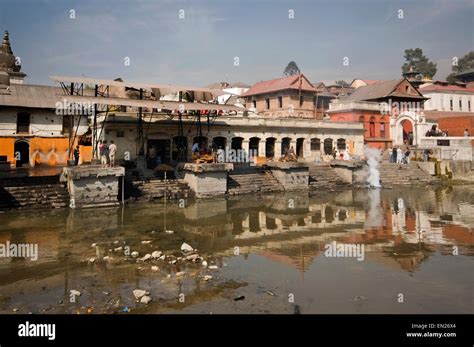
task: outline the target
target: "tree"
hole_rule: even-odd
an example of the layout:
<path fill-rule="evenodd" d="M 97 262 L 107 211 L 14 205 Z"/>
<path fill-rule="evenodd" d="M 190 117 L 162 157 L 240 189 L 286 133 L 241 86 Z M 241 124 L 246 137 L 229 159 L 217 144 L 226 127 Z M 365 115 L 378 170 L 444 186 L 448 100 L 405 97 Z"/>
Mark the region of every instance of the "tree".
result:
<path fill-rule="evenodd" d="M 453 58 L 452 65 L 452 72 L 451 74 L 447 76 L 446 80 L 451 83 L 454 83 L 456 79 L 455 79 L 454 75 L 455 75 L 464 71 L 474 68 L 474 51 L 470 51 L 472 52 L 467 53 L 461 58 L 459 60 L 455 57 Z"/>
<path fill-rule="evenodd" d="M 301 73 L 300 70 L 297 65 L 294 61 L 290 61 L 286 67 L 283 73 L 283 75 L 288 76 L 296 75 Z"/>
<path fill-rule="evenodd" d="M 437 69 L 436 64 L 429 60 L 423 53 L 422 48 L 417 48 L 415 49 L 408 49 L 404 51 L 405 53 L 404 57 L 406 61 L 402 67 L 402 72 L 404 73 L 409 72 L 411 68 L 415 71 L 419 72 L 425 77 L 433 78 L 436 73 Z"/>

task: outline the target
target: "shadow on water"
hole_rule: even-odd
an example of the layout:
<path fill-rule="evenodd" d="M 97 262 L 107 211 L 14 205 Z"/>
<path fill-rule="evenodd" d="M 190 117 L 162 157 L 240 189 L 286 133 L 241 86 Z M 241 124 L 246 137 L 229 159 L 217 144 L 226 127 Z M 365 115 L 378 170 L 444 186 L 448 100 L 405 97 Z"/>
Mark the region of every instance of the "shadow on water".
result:
<path fill-rule="evenodd" d="M 38 261 L 13 257 L 0 258 L 0 311 L 28 313 L 107 313 L 127 311 L 153 313 L 167 312 L 232 313 L 293 313 L 296 307 L 303 313 L 421 313 L 472 312 L 473 287 L 472 272 L 473 259 L 474 187 L 452 187 L 439 189 L 349 190 L 328 196 L 310 197 L 302 192 L 256 196 L 251 195 L 207 200 L 184 200 L 168 203 L 165 218 L 163 203 L 140 203 L 117 208 L 20 212 L 10 212 L 0 215 L 0 244 L 39 244 Z M 326 251 L 331 243 L 363 248 L 363 260 L 346 253 L 330 257 Z M 213 269 L 185 259 L 179 248 L 183 242 L 190 244 Z M 149 291 L 153 301 L 148 305 L 137 303 L 131 292 L 137 288 Z M 158 250 L 168 258 L 142 262 L 136 259 Z M 71 302 L 71 289 L 79 290 L 82 294 Z M 403 293 L 406 301 L 401 303 L 396 300 L 399 293 Z M 133 251 L 140 252 L 137 258 L 130 256 Z M 237 296 L 244 296 L 244 300 L 234 301 Z M 169 235 L 164 230 L 175 231 Z"/>

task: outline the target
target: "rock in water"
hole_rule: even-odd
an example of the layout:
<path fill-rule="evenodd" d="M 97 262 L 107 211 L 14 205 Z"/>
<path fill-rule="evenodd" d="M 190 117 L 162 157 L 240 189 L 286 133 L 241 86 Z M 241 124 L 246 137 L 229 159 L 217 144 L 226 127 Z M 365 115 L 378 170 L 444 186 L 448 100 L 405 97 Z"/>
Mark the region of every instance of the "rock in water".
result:
<path fill-rule="evenodd" d="M 189 244 L 185 243 L 184 242 L 181 246 L 181 251 L 186 252 L 192 252 L 193 250 L 193 249 Z"/>
<path fill-rule="evenodd" d="M 140 242 L 143 244 L 149 244 L 153 241 L 149 240 L 145 240 Z"/>
<path fill-rule="evenodd" d="M 203 278 L 204 281 L 207 281 L 213 278 L 211 275 L 205 275 Z"/>
<path fill-rule="evenodd" d="M 162 253 L 161 251 L 154 251 L 153 253 L 152 251 L 151 257 L 155 259 L 157 259 L 161 257 Z"/>
<path fill-rule="evenodd" d="M 150 296 L 144 295 L 146 296 L 142 296 L 140 300 L 141 303 L 148 304 L 152 301 L 152 298 Z"/>
<path fill-rule="evenodd" d="M 178 272 L 176 273 L 176 277 L 180 277 L 185 275 L 185 272 L 183 271 Z"/>
<path fill-rule="evenodd" d="M 174 234 L 174 231 L 172 230 L 166 230 L 165 233 L 170 234 Z"/>
<path fill-rule="evenodd" d="M 142 261 L 146 261 L 152 258 L 152 255 L 150 254 L 146 254 L 145 256 L 141 258 Z"/>
<path fill-rule="evenodd" d="M 135 251 L 134 250 L 131 254 L 133 258 L 134 257 L 135 258 L 139 256 L 139 252 Z"/>
<path fill-rule="evenodd" d="M 208 265 L 207 261 L 202 261 L 202 265 L 203 267 L 207 267 Z"/>
<path fill-rule="evenodd" d="M 155 272 L 159 271 L 159 267 L 157 266 L 151 266 L 151 270 Z"/>
<path fill-rule="evenodd" d="M 212 265 L 208 267 L 209 269 L 213 270 L 218 269 L 218 266 L 214 265 Z"/>
<path fill-rule="evenodd" d="M 187 256 L 185 259 L 189 261 L 193 261 L 193 262 L 197 260 L 199 258 L 200 258 L 198 254 L 194 254 Z"/>

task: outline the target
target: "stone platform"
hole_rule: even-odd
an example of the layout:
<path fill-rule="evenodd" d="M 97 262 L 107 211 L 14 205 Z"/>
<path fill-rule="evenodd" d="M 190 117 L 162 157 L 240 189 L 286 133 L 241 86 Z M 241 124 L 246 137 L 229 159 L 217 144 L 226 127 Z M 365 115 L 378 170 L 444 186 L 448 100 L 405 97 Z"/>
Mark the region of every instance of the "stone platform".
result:
<path fill-rule="evenodd" d="M 308 164 L 300 162 L 276 162 L 267 164 L 266 167 L 271 171 L 273 175 L 283 187 L 285 191 L 297 190 L 301 190 L 308 189 L 309 183 L 309 168 Z"/>
<path fill-rule="evenodd" d="M 229 163 L 205 163 L 199 164 L 191 163 L 187 163 L 181 168 L 184 172 L 184 180 L 194 192 L 197 198 L 202 198 L 223 195 L 227 192 L 227 176 L 229 171 L 233 170 L 233 164 Z"/>
<path fill-rule="evenodd" d="M 119 205 L 121 198 L 118 196 L 122 188 L 118 188 L 122 185 L 122 179 L 118 179 L 125 175 L 125 167 L 102 168 L 101 166 L 91 166 L 64 167 L 63 172 L 61 176 L 61 180 L 66 181 L 70 198 L 69 208 L 82 208 Z"/>

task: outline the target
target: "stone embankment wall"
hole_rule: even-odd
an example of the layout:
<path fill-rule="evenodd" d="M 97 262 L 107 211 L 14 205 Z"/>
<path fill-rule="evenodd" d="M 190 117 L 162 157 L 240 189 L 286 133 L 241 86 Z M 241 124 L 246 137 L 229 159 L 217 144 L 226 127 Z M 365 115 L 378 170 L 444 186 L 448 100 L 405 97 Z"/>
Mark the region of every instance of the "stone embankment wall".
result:
<path fill-rule="evenodd" d="M 44 209 L 66 207 L 69 202 L 69 195 L 65 183 L 61 183 L 58 176 L 45 176 L 41 177 L 18 177 L 0 180 L 0 211 L 12 209 Z"/>

